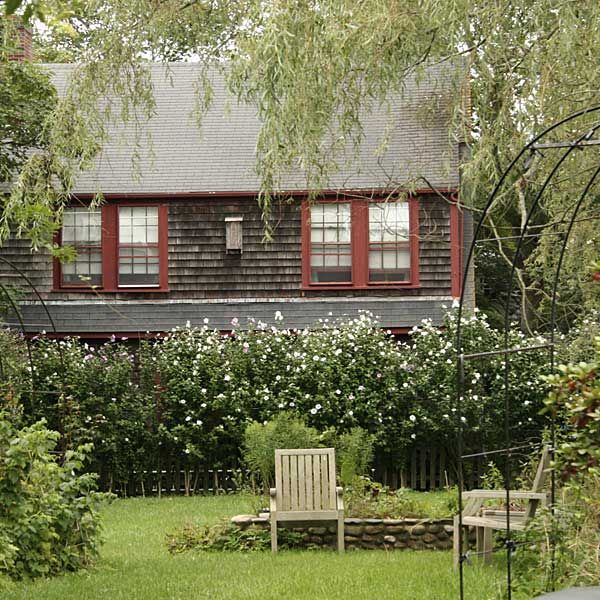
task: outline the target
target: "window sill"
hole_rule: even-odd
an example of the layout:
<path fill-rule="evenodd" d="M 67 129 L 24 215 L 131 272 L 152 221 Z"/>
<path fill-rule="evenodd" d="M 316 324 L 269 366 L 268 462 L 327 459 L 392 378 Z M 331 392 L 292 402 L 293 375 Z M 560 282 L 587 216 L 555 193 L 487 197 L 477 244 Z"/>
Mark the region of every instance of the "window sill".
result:
<path fill-rule="evenodd" d="M 373 283 L 366 285 L 360 285 L 337 284 L 338 285 L 330 284 L 315 284 L 301 287 L 301 291 L 322 291 L 345 290 L 351 291 L 354 290 L 363 290 L 386 289 L 396 290 L 405 289 L 416 289 L 420 288 L 420 284 L 412 283 Z"/>
<path fill-rule="evenodd" d="M 64 293 L 73 292 L 90 294 L 121 293 L 169 293 L 169 288 L 151 287 L 129 287 L 109 288 L 97 287 L 93 288 L 89 287 L 75 287 L 77 286 L 70 287 L 65 286 L 57 288 L 52 288 L 51 293 Z"/>

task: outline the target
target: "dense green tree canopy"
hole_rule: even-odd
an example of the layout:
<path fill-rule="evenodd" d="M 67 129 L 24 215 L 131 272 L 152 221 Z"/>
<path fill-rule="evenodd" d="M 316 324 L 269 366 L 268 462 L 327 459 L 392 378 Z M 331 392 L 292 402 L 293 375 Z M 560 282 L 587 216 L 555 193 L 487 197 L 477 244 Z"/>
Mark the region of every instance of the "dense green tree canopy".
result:
<path fill-rule="evenodd" d="M 451 134 L 469 139 L 469 159 L 463 167 L 462 202 L 476 212 L 508 163 L 527 140 L 553 122 L 574 111 L 600 102 L 600 62 L 596 51 L 600 44 L 600 4 L 594 0 L 268 0 L 84 0 L 72 14 L 50 19 L 60 13 L 51 0 L 12 1 L 13 9 L 28 10 L 35 17 L 39 8 L 48 25 L 39 46 L 44 56 L 53 60 L 76 59 L 84 64 L 52 117 L 50 139 L 53 168 L 44 170 L 34 156 L 23 172 L 6 208 L 27 229 L 34 225 L 28 220 L 33 212 L 59 213 L 78 168 L 88 165 L 104 141 L 108 119 L 152 116 L 152 90 L 143 62 L 194 59 L 211 68 L 227 68 L 230 90 L 238 98 L 255 103 L 263 123 L 257 146 L 257 168 L 262 180 L 262 201 L 267 214 L 271 194 L 278 189 L 279 175 L 287 169 L 302 167 L 309 187 L 318 190 L 336 167 L 332 151 L 337 145 L 361 142 L 360 108 L 384 101 L 389 91 L 400 91 L 407 76 L 418 75 L 427 64 L 463 57 L 468 62 L 469 89 L 459 79 Z M 487 225 L 489 237 L 497 239 L 484 249 L 504 271 L 513 256 L 516 236 L 522 231 L 529 206 L 559 155 L 550 151 L 519 167 L 498 197 Z M 554 179 L 532 221 L 538 232 L 553 223 L 552 235 L 559 234 L 578 194 L 599 158 L 594 149 L 569 156 Z M 544 311 L 557 237 L 529 238 L 518 261 L 518 282 L 522 292 L 522 314 L 539 320 Z M 565 271 L 575 273 L 574 264 L 599 252 L 599 229 L 589 220 L 577 224 Z M 586 302 L 585 285 L 576 285 L 562 296 L 565 320 Z M 198 116 L 211 100 L 209 77 L 199 80 Z M 594 122 L 592 116 L 578 124 L 578 129 L 558 129 L 555 139 L 571 139 Z M 117 95 L 121 103 L 99 108 L 98 98 Z M 592 219 L 594 188 L 581 213 Z M 42 244 L 45 232 L 36 220 L 34 240 Z M 471 89 L 468 103 L 461 90 Z"/>

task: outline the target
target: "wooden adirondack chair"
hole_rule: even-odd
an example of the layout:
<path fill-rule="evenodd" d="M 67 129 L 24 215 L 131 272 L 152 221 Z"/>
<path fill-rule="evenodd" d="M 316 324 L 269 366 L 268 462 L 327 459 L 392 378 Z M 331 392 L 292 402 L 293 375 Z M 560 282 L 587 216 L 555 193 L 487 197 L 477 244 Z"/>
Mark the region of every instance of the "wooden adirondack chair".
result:
<path fill-rule="evenodd" d="M 337 521 L 337 544 L 339 553 L 344 551 L 344 525 L 343 488 L 336 486 L 335 451 L 331 447 L 322 449 L 275 449 L 275 479 L 276 487 L 270 489 L 271 548 L 273 552 L 277 552 L 277 522 L 285 522 Z"/>
<path fill-rule="evenodd" d="M 506 529 L 506 510 L 487 510 L 481 507 L 486 500 L 504 500 L 506 496 L 506 490 L 483 490 L 479 489 L 463 492 L 462 497 L 466 501 L 463 506 L 462 519 L 463 527 L 475 526 L 476 534 L 476 549 L 483 557 L 486 564 L 490 563 L 493 543 L 492 534 L 493 530 L 501 530 Z M 516 500 L 528 500 L 524 511 L 510 511 L 511 529 L 518 530 L 524 529 L 530 519 L 534 518 L 537 507 L 541 504 L 545 505 L 548 500 L 548 494 L 543 491 L 550 461 L 550 455 L 549 448 L 545 446 L 539 463 L 531 490 L 515 490 L 510 492 L 510 498 Z M 454 567 L 458 566 L 461 553 L 461 549 L 459 545 L 459 518 L 457 514 L 454 518 L 454 535 L 453 539 L 454 561 Z M 466 545 L 466 535 L 463 541 Z"/>

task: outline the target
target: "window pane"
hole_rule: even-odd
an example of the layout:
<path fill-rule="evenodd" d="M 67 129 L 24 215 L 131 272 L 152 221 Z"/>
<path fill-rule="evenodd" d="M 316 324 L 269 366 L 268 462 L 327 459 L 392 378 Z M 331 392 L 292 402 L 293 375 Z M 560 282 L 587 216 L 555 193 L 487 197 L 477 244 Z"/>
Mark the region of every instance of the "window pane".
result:
<path fill-rule="evenodd" d="M 118 284 L 125 286 L 148 285 L 159 285 L 158 232 L 158 207 L 133 206 L 135 207 L 119 207 L 119 263 Z"/>
<path fill-rule="evenodd" d="M 97 209 L 91 210 L 86 207 L 70 207 L 65 210 L 63 217 L 62 240 L 64 244 L 73 246 L 78 255 L 74 261 L 62 264 L 61 268 L 63 284 L 72 285 L 102 285 L 102 267 L 101 244 L 102 233 L 101 226 L 101 211 Z"/>
<path fill-rule="evenodd" d="M 369 207 L 369 282 L 409 282 L 411 275 L 410 271 L 409 216 L 409 202 L 389 201 L 384 203 L 372 203 Z"/>
<path fill-rule="evenodd" d="M 311 224 L 311 281 L 318 283 L 344 283 L 352 281 L 351 262 L 351 203 L 333 203 L 326 203 L 314 204 L 310 206 Z"/>

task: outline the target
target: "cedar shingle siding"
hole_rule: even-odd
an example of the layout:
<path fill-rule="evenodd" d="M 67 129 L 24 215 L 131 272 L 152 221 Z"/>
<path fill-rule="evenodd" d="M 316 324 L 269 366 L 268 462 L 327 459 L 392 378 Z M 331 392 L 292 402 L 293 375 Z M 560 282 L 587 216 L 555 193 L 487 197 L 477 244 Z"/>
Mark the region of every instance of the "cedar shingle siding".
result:
<path fill-rule="evenodd" d="M 377 287 L 369 290 L 302 290 L 302 264 L 300 202 L 275 204 L 273 212 L 274 234 L 272 243 L 263 244 L 264 226 L 255 197 L 260 185 L 254 170 L 256 136 L 260 125 L 252 108 L 234 103 L 228 111 L 224 80 L 215 76 L 215 103 L 204 119 L 201 134 L 191 120 L 197 65 L 172 65 L 171 82 L 159 66 L 150 66 L 157 100 L 157 116 L 145 125 L 152 140 L 152 150 L 141 149 L 141 179 L 137 179 L 131 168 L 132 145 L 122 144 L 123 133 L 127 140 L 130 128 L 120 126 L 114 142 L 108 143 L 94 170 L 81 175 L 75 188 L 78 194 L 104 193 L 112 203 L 133 193 L 137 199 L 168 204 L 169 292 L 89 292 L 53 290 L 53 264 L 47 252 L 31 253 L 27 240 L 9 240 L 0 250 L 0 256 L 8 259 L 25 272 L 47 303 L 59 331 L 79 334 L 160 331 L 188 322 L 200 325 L 205 317 L 219 329 L 229 329 L 231 318 L 254 317 L 271 323 L 277 309 L 284 314 L 287 327 L 305 327 L 329 316 L 355 315 L 361 310 L 370 310 L 380 317 L 383 327 L 408 328 L 427 316 L 440 324 L 443 304 L 451 303 L 450 205 L 437 195 L 420 195 L 419 227 L 420 287 L 410 289 Z M 375 190 L 410 182 L 451 190 L 458 189 L 458 146 L 448 135 L 449 112 L 447 98 L 456 91 L 449 73 L 439 66 L 432 68 L 418 85 L 410 80 L 403 94 L 390 99 L 390 108 L 364 114 L 365 140 L 354 161 L 341 161 L 341 170 L 330 179 L 329 190 Z M 51 324 L 25 283 L 0 262 L 1 283 L 15 283 L 23 289 L 23 314 L 29 331 L 51 330 Z M 243 247 L 241 254 L 225 252 L 225 217 L 242 217 Z M 292 192 L 307 188 L 301 171 L 284 176 L 280 188 Z M 73 65 L 51 65 L 58 89 L 63 91 L 73 71 Z M 391 135 L 386 153 L 376 156 L 376 150 L 386 132 Z M 421 110 L 435 100 L 436 111 Z"/>

